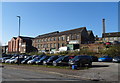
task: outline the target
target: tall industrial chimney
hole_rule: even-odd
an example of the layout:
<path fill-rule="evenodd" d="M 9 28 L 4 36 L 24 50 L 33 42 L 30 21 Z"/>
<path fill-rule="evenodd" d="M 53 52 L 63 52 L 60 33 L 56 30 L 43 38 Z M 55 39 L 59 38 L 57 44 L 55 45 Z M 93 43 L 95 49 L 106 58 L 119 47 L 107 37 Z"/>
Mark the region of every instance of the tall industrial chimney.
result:
<path fill-rule="evenodd" d="M 103 25 L 103 33 L 105 33 L 105 19 L 102 19 Z"/>

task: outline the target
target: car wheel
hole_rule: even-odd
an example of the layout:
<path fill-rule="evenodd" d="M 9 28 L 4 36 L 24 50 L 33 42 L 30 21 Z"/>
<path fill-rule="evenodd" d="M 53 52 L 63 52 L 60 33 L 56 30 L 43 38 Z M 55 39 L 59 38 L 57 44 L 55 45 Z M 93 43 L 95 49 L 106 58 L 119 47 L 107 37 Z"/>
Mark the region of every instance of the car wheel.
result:
<path fill-rule="evenodd" d="M 44 64 L 46 67 L 47 64 L 43 62 L 43 66 Z"/>
<path fill-rule="evenodd" d="M 57 63 L 53 63 L 53 66 L 57 66 Z"/>
<path fill-rule="evenodd" d="M 88 67 L 92 67 L 92 63 L 90 62 L 88 65 Z"/>

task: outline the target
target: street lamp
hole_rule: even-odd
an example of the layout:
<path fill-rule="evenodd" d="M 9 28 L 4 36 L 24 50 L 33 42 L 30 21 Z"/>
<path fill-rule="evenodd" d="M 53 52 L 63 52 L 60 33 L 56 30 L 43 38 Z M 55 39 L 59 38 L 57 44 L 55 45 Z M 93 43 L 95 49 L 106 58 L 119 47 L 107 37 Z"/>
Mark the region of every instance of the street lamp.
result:
<path fill-rule="evenodd" d="M 19 20 L 19 32 L 18 36 L 20 36 L 20 25 L 21 17 L 19 16 L 17 16 Z M 18 66 L 19 64 L 19 53 L 18 55 Z M 19 50 L 19 46 L 18 49 Z M 20 51 L 18 51 L 18 52 L 19 52 Z"/>

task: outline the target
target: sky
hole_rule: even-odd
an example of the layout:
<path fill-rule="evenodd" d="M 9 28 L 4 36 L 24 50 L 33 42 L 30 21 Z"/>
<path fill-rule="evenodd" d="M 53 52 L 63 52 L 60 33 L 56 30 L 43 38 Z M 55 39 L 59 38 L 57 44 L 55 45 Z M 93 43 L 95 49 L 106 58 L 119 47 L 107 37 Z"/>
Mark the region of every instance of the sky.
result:
<path fill-rule="evenodd" d="M 105 18 L 106 20 L 106 32 L 117 32 L 118 30 L 118 3 L 116 2 L 3 2 L 2 5 L 2 44 L 7 44 L 9 40 L 11 40 L 12 37 L 17 37 L 18 35 L 18 18 L 15 16 L 20 15 L 21 17 L 21 36 L 26 36 L 35 37 L 39 35 L 56 31 L 64 31 L 68 30 L 82 27 L 86 27 L 88 31 L 89 30 L 92 30 L 94 34 L 94 35 L 98 35 L 100 38 L 102 35 L 102 19 Z"/>

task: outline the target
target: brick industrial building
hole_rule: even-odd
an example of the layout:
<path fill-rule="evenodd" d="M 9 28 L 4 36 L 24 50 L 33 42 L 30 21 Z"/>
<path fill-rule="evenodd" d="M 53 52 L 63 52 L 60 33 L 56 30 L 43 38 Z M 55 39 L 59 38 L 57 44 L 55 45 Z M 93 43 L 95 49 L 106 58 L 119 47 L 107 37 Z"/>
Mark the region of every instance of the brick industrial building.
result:
<path fill-rule="evenodd" d="M 120 42 L 120 32 L 114 32 L 110 33 L 104 33 L 102 34 L 103 42 L 112 42 L 116 41 Z"/>
<path fill-rule="evenodd" d="M 33 41 L 32 45 L 36 48 L 37 48 L 39 52 L 42 51 L 46 51 L 57 50 L 61 47 L 66 46 L 70 44 L 79 44 L 77 45 L 83 44 L 94 43 L 94 40 L 95 38 L 92 31 L 87 31 L 86 27 L 82 27 L 80 28 L 74 29 L 61 32 L 58 31 L 46 34 L 40 35 L 34 38 Z"/>
<path fill-rule="evenodd" d="M 31 52 L 32 50 L 32 39 L 34 38 L 28 37 L 19 36 L 17 37 L 13 37 L 8 43 L 8 53 L 22 53 Z"/>

